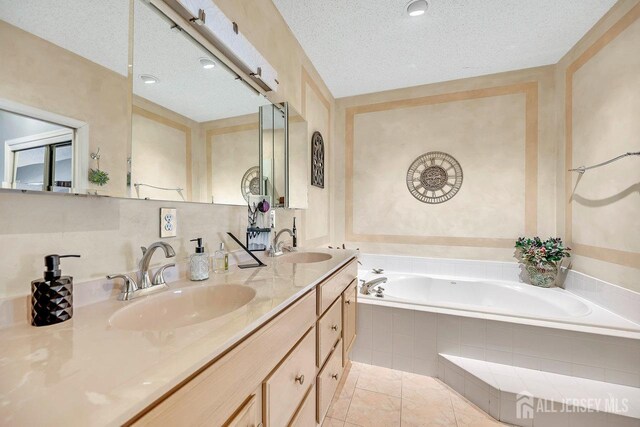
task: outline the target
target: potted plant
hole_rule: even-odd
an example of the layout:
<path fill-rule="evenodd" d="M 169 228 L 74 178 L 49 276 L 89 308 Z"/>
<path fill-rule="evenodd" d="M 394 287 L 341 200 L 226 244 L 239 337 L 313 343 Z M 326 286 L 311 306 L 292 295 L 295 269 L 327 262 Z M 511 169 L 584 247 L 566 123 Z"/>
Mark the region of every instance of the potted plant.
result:
<path fill-rule="evenodd" d="M 100 157 L 101 159 L 100 151 L 99 147 L 96 153 L 91 153 L 91 158 L 96 161 L 97 165 L 97 169 L 89 168 L 88 178 L 89 182 L 93 183 L 99 186 L 105 185 L 110 180 L 109 175 L 107 172 L 100 169 Z"/>
<path fill-rule="evenodd" d="M 515 257 L 524 265 L 533 285 L 547 288 L 554 285 L 558 274 L 558 270 L 562 260 L 569 257 L 571 249 L 565 246 L 561 238 L 550 238 L 545 241 L 543 241 L 537 236 L 533 238 L 523 237 L 517 239 L 515 246 L 516 250 Z"/>

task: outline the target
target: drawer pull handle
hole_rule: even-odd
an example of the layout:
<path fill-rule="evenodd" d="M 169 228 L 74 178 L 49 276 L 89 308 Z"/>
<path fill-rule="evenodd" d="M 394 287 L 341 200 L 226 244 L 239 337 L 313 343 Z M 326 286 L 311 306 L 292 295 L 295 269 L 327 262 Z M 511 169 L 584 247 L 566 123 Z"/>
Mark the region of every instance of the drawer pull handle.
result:
<path fill-rule="evenodd" d="M 331 328 L 332 331 L 337 331 L 338 329 L 338 325 L 332 325 Z"/>
<path fill-rule="evenodd" d="M 295 381 L 299 383 L 301 385 L 305 384 L 304 383 L 304 375 L 298 375 L 300 376 L 296 376 Z"/>
<path fill-rule="evenodd" d="M 351 304 L 351 300 L 347 300 L 346 299 L 345 304 L 350 305 Z"/>
<path fill-rule="evenodd" d="M 332 374 L 331 377 L 332 379 L 337 380 L 338 378 L 338 374 Z"/>

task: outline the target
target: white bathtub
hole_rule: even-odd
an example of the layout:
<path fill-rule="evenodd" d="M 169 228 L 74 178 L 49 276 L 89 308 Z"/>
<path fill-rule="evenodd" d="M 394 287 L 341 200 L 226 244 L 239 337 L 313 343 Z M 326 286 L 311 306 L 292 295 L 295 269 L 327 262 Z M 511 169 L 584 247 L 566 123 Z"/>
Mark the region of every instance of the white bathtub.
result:
<path fill-rule="evenodd" d="M 640 332 L 640 325 L 630 321 L 560 288 L 541 288 L 518 282 L 491 280 L 475 280 L 462 278 L 390 272 L 379 275 L 362 271 L 358 273 L 360 279 L 370 280 L 380 277 L 385 277 L 389 280 L 381 285 L 384 289 L 384 297 L 380 298 L 373 295 L 358 295 L 362 302 L 399 307 L 406 305 L 413 309 L 457 314 L 468 317 L 473 316 L 548 326 L 555 324 L 572 325 L 589 327 L 589 332 L 593 332 L 592 328 L 604 328 L 618 330 L 624 335 L 629 332 L 635 335 Z"/>

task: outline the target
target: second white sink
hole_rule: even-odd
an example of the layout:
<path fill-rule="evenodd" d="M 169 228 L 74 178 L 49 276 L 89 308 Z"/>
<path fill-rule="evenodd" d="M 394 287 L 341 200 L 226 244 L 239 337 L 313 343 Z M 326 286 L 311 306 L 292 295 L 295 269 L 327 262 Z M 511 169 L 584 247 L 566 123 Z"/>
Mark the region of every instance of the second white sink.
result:
<path fill-rule="evenodd" d="M 314 252 L 293 252 L 286 255 L 282 256 L 281 260 L 284 262 L 293 263 L 314 263 L 326 261 L 330 260 L 332 257 L 332 255 L 324 253 Z"/>

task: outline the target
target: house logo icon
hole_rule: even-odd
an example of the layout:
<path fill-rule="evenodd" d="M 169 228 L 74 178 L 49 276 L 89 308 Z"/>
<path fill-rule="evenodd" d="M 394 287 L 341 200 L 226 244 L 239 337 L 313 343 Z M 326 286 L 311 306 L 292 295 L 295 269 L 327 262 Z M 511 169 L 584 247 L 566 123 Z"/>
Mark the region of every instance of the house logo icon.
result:
<path fill-rule="evenodd" d="M 524 391 L 516 395 L 516 417 L 519 419 L 532 419 L 534 416 L 534 398 L 529 392 Z"/>

